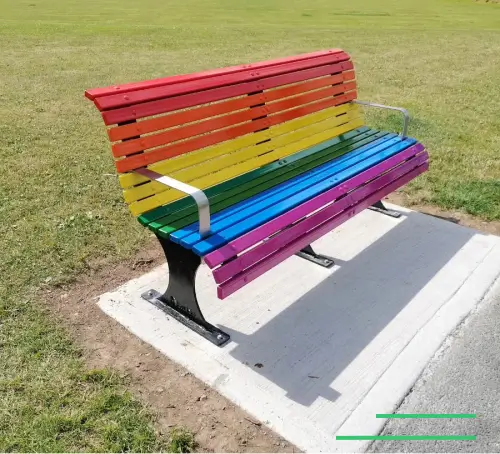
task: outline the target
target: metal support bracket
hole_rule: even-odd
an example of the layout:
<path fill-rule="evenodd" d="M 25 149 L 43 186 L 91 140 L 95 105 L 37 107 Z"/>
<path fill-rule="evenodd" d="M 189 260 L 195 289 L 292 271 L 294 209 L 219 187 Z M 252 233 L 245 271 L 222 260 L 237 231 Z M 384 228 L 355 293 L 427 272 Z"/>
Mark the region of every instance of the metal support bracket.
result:
<path fill-rule="evenodd" d="M 333 258 L 324 255 L 318 254 L 314 251 L 310 244 L 300 251 L 294 254 L 304 259 L 326 268 L 330 268 L 334 266 L 335 263 Z"/>
<path fill-rule="evenodd" d="M 135 169 L 134 172 L 149 179 L 173 188 L 191 196 L 195 201 L 198 207 L 199 223 L 199 234 L 203 237 L 207 235 L 210 231 L 210 213 L 209 200 L 203 191 L 195 187 L 172 178 L 158 173 L 145 168 Z"/>
<path fill-rule="evenodd" d="M 230 340 L 229 335 L 205 320 L 198 303 L 195 288 L 195 279 L 197 270 L 201 262 L 201 258 L 189 250 L 162 237 L 157 236 L 165 253 L 169 268 L 169 286 L 163 295 L 155 290 L 151 290 L 141 295 L 143 299 L 151 303 L 189 328 L 216 345 L 221 346 Z"/>
<path fill-rule="evenodd" d="M 365 106 L 385 109 L 398 111 L 402 113 L 404 118 L 403 123 L 403 129 L 400 135 L 403 139 L 407 137 L 408 128 L 410 120 L 410 116 L 408 111 L 406 109 L 399 107 L 387 106 L 385 105 L 358 100 L 352 100 L 353 103 Z"/>
<path fill-rule="evenodd" d="M 403 214 L 398 211 L 389 209 L 384 205 L 382 201 L 378 201 L 370 207 L 369 208 L 369 209 L 394 218 L 400 218 Z"/>

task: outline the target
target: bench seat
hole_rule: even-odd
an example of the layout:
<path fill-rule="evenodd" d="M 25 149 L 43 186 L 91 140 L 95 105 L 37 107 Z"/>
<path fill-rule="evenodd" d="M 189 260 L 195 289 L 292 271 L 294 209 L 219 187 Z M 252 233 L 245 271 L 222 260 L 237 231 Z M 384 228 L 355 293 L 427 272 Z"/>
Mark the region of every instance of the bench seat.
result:
<path fill-rule="evenodd" d="M 387 211 L 380 200 L 428 169 L 428 155 L 423 146 L 406 134 L 409 117 L 404 109 L 358 101 L 354 67 L 349 55 L 339 48 L 286 58 L 142 82 L 88 90 L 84 93 L 98 108 L 106 125 L 125 201 L 140 223 L 155 233 L 167 257 L 170 275 L 167 290 L 163 295 L 153 290 L 142 296 L 217 345 L 227 342 L 229 336 L 204 320 L 196 298 L 195 274 L 202 261 L 212 270 L 219 298 L 224 299 L 295 253 L 321 266 L 333 266 L 333 259 L 315 253 L 310 244 L 364 209 L 374 206 Z M 364 124 L 361 105 L 388 108 L 402 112 L 405 119 L 402 134 L 372 129 Z"/>
<path fill-rule="evenodd" d="M 142 216 L 138 220 L 156 233 L 203 257 L 210 268 L 215 268 L 214 277 L 219 286 L 218 295 L 222 300 L 251 280 L 246 276 L 239 278 L 239 274 L 271 254 L 275 255 L 292 240 L 297 240 L 307 232 L 307 226 L 318 222 L 319 215 L 305 223 L 306 217 L 323 207 L 323 222 L 329 219 L 334 222 L 347 218 L 376 202 L 427 169 L 428 156 L 423 146 L 414 139 L 401 137 L 396 134 L 362 127 L 260 169 L 211 188 L 207 190 L 213 213 L 210 235 L 203 237 L 198 233 L 197 208 L 189 197 Z M 297 251 L 281 255 L 281 260 L 273 259 L 273 266 Z M 252 280 L 264 273 L 252 271 Z M 223 262 L 233 261 L 220 267 Z M 257 246 L 253 251 L 247 249 Z"/>

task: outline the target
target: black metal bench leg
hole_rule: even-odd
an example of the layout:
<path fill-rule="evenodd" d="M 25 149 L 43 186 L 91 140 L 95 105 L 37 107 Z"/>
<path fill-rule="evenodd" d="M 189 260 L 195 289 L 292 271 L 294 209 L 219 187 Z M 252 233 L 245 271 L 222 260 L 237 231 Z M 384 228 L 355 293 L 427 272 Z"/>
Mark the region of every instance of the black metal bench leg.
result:
<path fill-rule="evenodd" d="M 378 201 L 369 208 L 372 210 L 381 213 L 394 218 L 400 218 L 402 214 L 398 211 L 389 209 L 384 205 L 382 201 Z"/>
<path fill-rule="evenodd" d="M 206 321 L 198 304 L 195 288 L 195 279 L 197 270 L 201 263 L 201 258 L 189 250 L 164 238 L 157 236 L 165 253 L 169 268 L 169 282 L 167 290 L 163 295 L 155 290 L 151 290 L 140 296 L 191 329 L 216 345 L 221 346 L 229 340 L 230 336 Z"/>
<path fill-rule="evenodd" d="M 324 255 L 318 254 L 314 251 L 310 244 L 295 254 L 302 258 L 312 262 L 326 268 L 331 268 L 335 263 L 333 258 Z"/>

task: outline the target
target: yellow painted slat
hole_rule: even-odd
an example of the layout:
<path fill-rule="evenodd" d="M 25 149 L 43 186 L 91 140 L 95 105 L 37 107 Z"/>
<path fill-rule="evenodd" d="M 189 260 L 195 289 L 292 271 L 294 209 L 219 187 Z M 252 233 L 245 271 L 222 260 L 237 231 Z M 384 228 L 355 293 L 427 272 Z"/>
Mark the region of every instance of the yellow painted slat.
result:
<path fill-rule="evenodd" d="M 318 144 L 356 128 L 361 127 L 364 123 L 361 118 L 355 118 L 350 122 L 329 130 L 314 135 L 292 143 L 264 155 L 247 160 L 241 163 L 208 175 L 192 180 L 189 183 L 196 187 L 204 189 L 260 167 L 276 160 L 281 159 L 292 154 Z M 185 196 L 184 194 L 172 189 L 168 189 L 155 195 L 139 201 L 131 203 L 129 206 L 131 213 L 137 216 L 159 206 L 164 205 Z"/>
<path fill-rule="evenodd" d="M 250 134 L 210 147 L 148 166 L 149 169 L 166 175 L 178 169 L 186 168 L 216 157 L 233 152 L 241 148 L 248 147 L 257 143 L 328 118 L 352 111 L 359 111 L 359 106 L 351 104 L 344 104 L 342 105 L 333 107 L 274 126 L 266 130 Z M 132 173 L 120 175 L 119 180 L 122 188 L 129 188 L 135 185 L 148 181 L 145 177 Z"/>
<path fill-rule="evenodd" d="M 300 129 L 294 130 L 291 133 L 278 136 L 264 143 L 235 151 L 204 162 L 200 165 L 193 166 L 168 174 L 173 178 L 177 179 L 184 182 L 189 182 L 196 178 L 213 173 L 281 147 L 296 142 L 305 138 L 336 127 L 337 126 L 346 123 L 359 116 L 358 110 L 349 110 L 346 114 L 339 117 L 333 117 Z M 133 188 L 124 190 L 124 198 L 128 204 L 163 191 L 168 190 L 168 188 L 160 183 L 152 182 Z"/>

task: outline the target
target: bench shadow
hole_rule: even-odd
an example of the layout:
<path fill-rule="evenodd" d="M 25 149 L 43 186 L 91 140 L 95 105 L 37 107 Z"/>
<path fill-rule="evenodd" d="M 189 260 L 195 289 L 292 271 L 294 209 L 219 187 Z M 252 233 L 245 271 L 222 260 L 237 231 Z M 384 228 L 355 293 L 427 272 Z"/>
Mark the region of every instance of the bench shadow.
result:
<path fill-rule="evenodd" d="M 287 397 L 304 406 L 309 406 L 320 396 L 332 401 L 336 400 L 340 393 L 330 387 L 331 383 L 383 329 L 474 235 L 475 231 L 449 224 L 428 216 L 412 212 L 383 236 L 350 260 L 345 262 L 328 277 L 275 317 L 249 336 L 219 324 L 238 345 L 229 352 L 232 356 L 286 391 Z M 333 245 L 330 250 L 316 251 L 335 257 L 335 250 Z M 303 267 L 315 265 L 304 260 Z"/>

